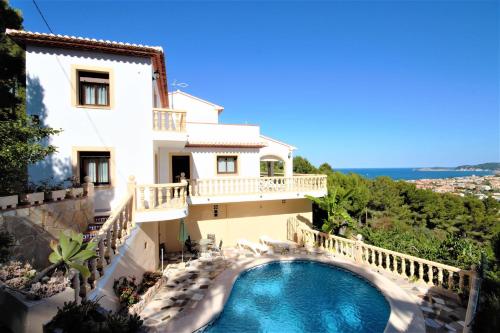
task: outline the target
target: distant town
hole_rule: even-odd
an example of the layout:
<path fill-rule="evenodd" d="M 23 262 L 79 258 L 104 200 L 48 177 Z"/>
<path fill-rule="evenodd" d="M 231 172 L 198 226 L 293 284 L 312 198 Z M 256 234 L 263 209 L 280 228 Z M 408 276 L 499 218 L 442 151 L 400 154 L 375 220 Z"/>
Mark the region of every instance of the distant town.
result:
<path fill-rule="evenodd" d="M 429 189 L 438 193 L 452 193 L 460 196 L 473 195 L 480 199 L 484 199 L 491 196 L 498 201 L 500 201 L 500 174 L 485 176 L 472 176 L 438 179 L 429 179 L 409 180 L 408 182 L 414 183 L 418 189 Z"/>

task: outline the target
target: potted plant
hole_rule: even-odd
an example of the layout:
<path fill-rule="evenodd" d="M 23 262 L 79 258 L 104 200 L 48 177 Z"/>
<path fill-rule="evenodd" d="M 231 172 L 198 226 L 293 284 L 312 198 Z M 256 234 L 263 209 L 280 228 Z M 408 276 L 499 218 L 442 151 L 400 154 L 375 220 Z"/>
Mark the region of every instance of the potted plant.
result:
<path fill-rule="evenodd" d="M 67 180 L 71 181 L 71 187 L 68 191 L 68 196 L 71 198 L 75 198 L 82 197 L 83 195 L 83 188 L 79 180 L 79 177 L 74 176 L 72 177 L 71 177 Z"/>
<path fill-rule="evenodd" d="M 24 193 L 20 195 L 20 201 L 25 203 L 29 203 L 30 205 L 39 204 L 43 203 L 44 199 L 44 193 L 42 188 L 38 186 L 31 182 L 30 182 L 25 186 Z"/>
<path fill-rule="evenodd" d="M 50 200 L 57 201 L 62 200 L 64 199 L 66 195 L 66 191 L 63 187 L 63 183 L 61 182 L 57 182 L 59 183 L 54 182 L 53 178 L 49 178 L 51 179 L 44 180 L 40 182 L 41 189 L 42 188 L 43 188 L 45 195 L 45 199 Z"/>
<path fill-rule="evenodd" d="M 11 195 L 9 196 L 4 196 L 0 197 L 0 210 L 6 209 L 9 208 L 16 208 L 18 203 L 18 195 Z"/>

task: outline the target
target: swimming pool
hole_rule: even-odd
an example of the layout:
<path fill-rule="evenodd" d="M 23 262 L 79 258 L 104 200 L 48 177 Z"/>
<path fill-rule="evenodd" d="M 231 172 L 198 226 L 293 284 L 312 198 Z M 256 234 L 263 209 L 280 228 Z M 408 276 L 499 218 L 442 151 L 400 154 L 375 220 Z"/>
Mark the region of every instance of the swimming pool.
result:
<path fill-rule="evenodd" d="M 333 266 L 311 261 L 279 261 L 258 266 L 242 273 L 236 281 L 224 309 L 218 318 L 202 331 L 208 333 L 233 332 L 383 332 L 389 319 L 390 307 L 383 295 L 377 289 L 364 279 L 348 271 Z"/>

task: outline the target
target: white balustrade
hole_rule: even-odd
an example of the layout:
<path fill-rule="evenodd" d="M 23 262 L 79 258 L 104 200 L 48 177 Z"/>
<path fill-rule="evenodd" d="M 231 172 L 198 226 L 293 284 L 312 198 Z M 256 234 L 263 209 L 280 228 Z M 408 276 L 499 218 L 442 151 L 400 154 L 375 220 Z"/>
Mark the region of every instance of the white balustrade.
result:
<path fill-rule="evenodd" d="M 188 183 L 186 181 L 179 183 L 161 184 L 137 185 L 137 208 L 136 206 L 137 211 L 163 210 L 168 209 L 185 207 L 187 203 L 187 189 Z"/>
<path fill-rule="evenodd" d="M 120 246 L 124 244 L 126 239 L 134 225 L 132 218 L 133 216 L 134 193 L 130 193 L 113 212 L 103 225 L 96 236 L 91 241 L 97 243 L 96 250 L 97 257 L 88 260 L 83 264 L 88 266 L 91 274 L 89 278 L 84 279 L 77 273 L 73 273 L 71 280 L 72 288 L 75 289 L 75 300 L 79 301 L 76 295 L 85 298 L 90 290 L 95 288 L 97 281 L 104 275 L 106 267 L 111 264 L 111 260 Z"/>
<path fill-rule="evenodd" d="M 186 131 L 186 112 L 167 109 L 153 108 L 153 130 L 165 131 L 184 132 Z"/>
<path fill-rule="evenodd" d="M 190 196 L 196 197 L 201 196 L 211 196 L 234 195 L 270 193 L 303 192 L 316 191 L 326 191 L 327 179 L 326 175 L 300 175 L 302 176 L 284 177 L 230 177 L 207 179 L 193 179 L 189 181 L 189 190 Z"/>
<path fill-rule="evenodd" d="M 303 245 L 315 246 L 331 252 L 339 256 L 353 260 L 357 262 L 369 265 L 377 269 L 382 269 L 402 277 L 423 282 L 430 286 L 454 292 L 459 290 L 467 294 L 475 274 L 474 270 L 470 271 L 420 258 L 366 244 L 361 241 L 352 240 L 328 234 L 318 231 L 304 228 L 300 228 L 301 240 Z"/>

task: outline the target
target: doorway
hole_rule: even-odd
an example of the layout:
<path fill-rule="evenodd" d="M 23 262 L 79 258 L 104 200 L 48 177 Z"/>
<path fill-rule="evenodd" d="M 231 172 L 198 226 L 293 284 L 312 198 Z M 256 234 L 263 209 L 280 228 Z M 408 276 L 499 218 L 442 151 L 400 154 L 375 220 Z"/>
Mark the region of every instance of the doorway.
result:
<path fill-rule="evenodd" d="M 172 182 L 176 183 L 180 182 L 181 172 L 185 173 L 185 177 L 186 179 L 190 179 L 190 156 L 172 156 L 171 159 L 172 173 L 171 171 Z"/>

